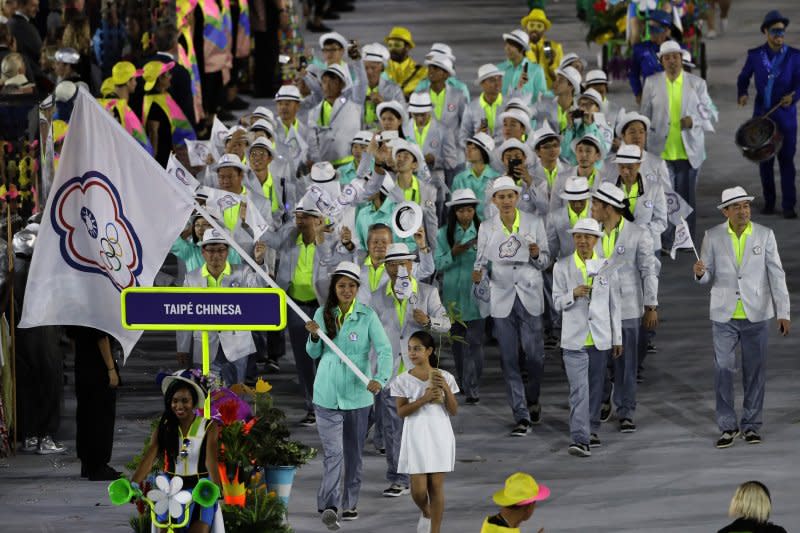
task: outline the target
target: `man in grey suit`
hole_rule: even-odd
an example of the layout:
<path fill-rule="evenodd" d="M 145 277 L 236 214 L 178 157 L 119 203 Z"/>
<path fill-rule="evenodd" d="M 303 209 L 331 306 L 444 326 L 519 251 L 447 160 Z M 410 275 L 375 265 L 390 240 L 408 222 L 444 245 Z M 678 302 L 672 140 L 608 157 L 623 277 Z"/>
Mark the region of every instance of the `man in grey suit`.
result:
<path fill-rule="evenodd" d="M 751 222 L 751 196 L 740 186 L 723 190 L 722 200 L 718 207 L 728 220 L 708 230 L 702 244 L 701 259 L 696 262 L 693 269 L 696 281 L 701 284 L 711 283 L 710 313 L 715 357 L 716 416 L 721 435 L 716 444 L 717 449 L 730 447 L 740 432 L 747 443 L 754 444 L 759 443 L 765 390 L 768 322 L 777 313 L 779 332 L 784 336 L 788 335 L 790 327 L 790 299 L 774 234 L 771 229 Z M 737 422 L 734 393 L 734 381 L 737 345 L 741 345 L 744 394 L 742 421 Z"/>
<path fill-rule="evenodd" d="M 617 270 L 622 294 L 621 307 L 623 356 L 614 360 L 614 383 L 613 398 L 619 420 L 619 428 L 621 433 L 631 433 L 637 430 L 633 419 L 636 406 L 637 373 L 640 326 L 648 330 L 656 329 L 658 323 L 657 304 L 659 264 L 655 256 L 650 232 L 634 223 L 634 217 L 629 208 L 629 201 L 624 191 L 610 182 L 604 182 L 592 194 L 592 217 L 603 225 L 603 235 L 597 244 L 597 253 L 608 260 L 610 267 Z"/>
<path fill-rule="evenodd" d="M 541 422 L 541 410 L 539 396 L 544 364 L 544 351 L 542 321 L 544 306 L 542 273 L 550 264 L 549 248 L 543 220 L 539 215 L 526 212 L 518 208 L 521 189 L 509 176 L 500 176 L 492 184 L 492 199 L 499 212 L 481 225 L 478 234 L 477 254 L 472 276 L 474 283 L 480 283 L 487 266 L 491 261 L 490 290 L 490 313 L 494 321 L 495 336 L 500 344 L 501 364 L 506 385 L 506 393 L 516 424 L 510 436 L 522 437 L 530 433 L 530 425 Z M 524 384 L 520 370 L 519 351 L 520 346 L 525 354 L 525 363 L 528 373 L 528 384 Z"/>

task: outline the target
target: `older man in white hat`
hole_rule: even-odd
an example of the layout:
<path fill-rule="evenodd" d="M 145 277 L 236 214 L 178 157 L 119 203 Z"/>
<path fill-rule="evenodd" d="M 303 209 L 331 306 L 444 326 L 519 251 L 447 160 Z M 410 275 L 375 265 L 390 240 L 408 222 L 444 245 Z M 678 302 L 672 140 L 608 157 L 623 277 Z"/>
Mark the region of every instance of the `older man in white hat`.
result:
<path fill-rule="evenodd" d="M 553 279 L 553 299 L 556 310 L 562 312 L 564 326 L 561 337 L 564 364 L 570 388 L 569 400 L 570 408 L 569 422 L 571 439 L 568 454 L 579 457 L 591 456 L 590 448 L 602 446 L 598 434 L 601 422 L 600 415 L 606 371 L 610 354 L 617 358 L 622 354 L 622 332 L 620 308 L 622 297 L 617 271 L 592 268 L 589 263 L 599 261 L 595 246 L 604 235 L 598 222 L 590 217 L 579 220 L 568 230 L 574 242 L 575 251 L 569 256 L 564 257 L 555 264 Z"/>
<path fill-rule="evenodd" d="M 490 312 L 494 322 L 494 335 L 499 341 L 506 392 L 515 424 L 510 436 L 521 437 L 530 433 L 531 425 L 541 422 L 541 408 L 539 396 L 544 366 L 544 351 L 542 321 L 544 309 L 542 272 L 551 264 L 544 222 L 541 216 L 519 210 L 521 188 L 507 175 L 493 180 L 492 199 L 499 213 L 481 224 L 479 229 L 477 254 L 473 274 L 473 283 L 480 283 L 491 262 L 490 286 Z M 528 378 L 527 386 L 522 379 L 519 357 L 520 346 L 524 352 Z"/>
<path fill-rule="evenodd" d="M 350 143 L 354 135 L 360 130 L 361 118 L 361 107 L 352 101 L 341 95 L 347 83 L 348 77 L 347 71 L 339 65 L 335 64 L 328 67 L 322 75 L 323 99 L 309 114 L 308 125 L 310 130 L 309 141 L 309 157 L 312 162 L 330 161 L 336 168 L 352 160 L 350 153 Z"/>
<path fill-rule="evenodd" d="M 461 146 L 467 139 L 480 132 L 490 135 L 496 143 L 502 142 L 502 122 L 500 115 L 503 109 L 502 78 L 504 73 L 493 64 L 485 64 L 478 68 L 478 74 L 475 84 L 481 88 L 481 92 L 478 98 L 471 100 L 465 110 L 462 118 L 458 141 Z"/>
<path fill-rule="evenodd" d="M 569 115 L 577 110 L 577 96 L 581 90 L 581 75 L 574 67 L 568 66 L 556 70 L 556 76 L 551 88 L 554 96 L 550 97 L 546 96 L 541 98 L 534 107 L 533 113 L 538 125 L 547 120 L 556 129 L 558 133 L 563 135 L 570 124 Z"/>
<path fill-rule="evenodd" d="M 200 244 L 205 263 L 202 267 L 186 274 L 183 286 L 188 287 L 218 288 L 223 287 L 259 287 L 265 285 L 262 279 L 255 274 L 250 267 L 242 264 L 231 265 L 228 260 L 229 242 L 215 229 L 207 229 Z M 224 331 L 216 332 L 210 331 L 209 336 L 209 350 L 212 360 L 212 365 L 228 385 L 244 382 L 248 359 L 256 350 L 251 331 Z M 192 332 L 179 332 L 177 337 L 178 341 L 178 360 L 188 359 L 189 347 L 193 346 L 194 362 L 196 366 L 202 364 L 202 345 L 200 331 L 194 333 L 194 343 L 191 342 Z M 267 246 L 263 243 L 256 243 L 254 257 L 256 263 L 263 264 Z"/>
<path fill-rule="evenodd" d="M 436 55 L 447 57 L 455 68 L 456 58 L 450 46 L 444 43 L 432 43 L 430 50 L 426 55 L 427 60 Z M 468 86 L 454 75 L 450 75 L 447 80 L 447 85 L 462 92 L 467 102 L 470 102 L 471 98 L 470 92 Z M 416 86 L 416 91 L 427 91 L 430 87 L 430 79 L 424 79 Z"/>
<path fill-rule="evenodd" d="M 596 247 L 598 254 L 608 260 L 612 268 L 617 270 L 624 298 L 621 307 L 623 356 L 614 361 L 614 382 L 613 399 L 618 415 L 620 433 L 636 432 L 635 417 L 639 341 L 642 324 L 648 330 L 654 329 L 658 323 L 657 305 L 659 264 L 653 252 L 652 238 L 647 230 L 636 225 L 624 192 L 612 183 L 604 182 L 592 194 L 592 217 L 602 224 L 603 234 Z"/>
<path fill-rule="evenodd" d="M 408 355 L 408 339 L 414 332 L 422 330 L 443 333 L 449 330 L 451 325 L 450 320 L 435 287 L 418 281 L 412 274 L 414 256 L 403 242 L 389 245 L 384 259 L 385 269 L 389 279 L 385 290 L 372 293 L 371 305 L 378 315 L 391 342 L 394 359 L 392 377 L 414 366 Z M 409 476 L 397 472 L 403 423 L 402 419 L 397 415 L 396 403 L 387 386 L 381 393 L 384 408 L 383 417 L 384 441 L 386 446 L 387 476 L 390 486 L 382 492 L 385 497 L 397 497 L 409 493 Z"/>
<path fill-rule="evenodd" d="M 790 331 L 790 299 L 774 233 L 767 227 L 751 222 L 751 196 L 740 186 L 724 189 L 718 208 L 728 220 L 706 231 L 702 244 L 701 257 L 693 267 L 695 278 L 701 284 L 711 284 L 710 314 L 715 358 L 716 419 L 721 435 L 715 444 L 719 448 L 730 447 L 740 433 L 747 443 L 754 444 L 761 442 L 760 434 L 766 379 L 766 364 L 769 320 L 777 314 L 778 332 L 785 337 Z M 736 373 L 736 345 L 741 347 L 744 400 L 741 420 L 736 419 L 734 384 Z"/>
<path fill-rule="evenodd" d="M 352 97 L 355 102 L 363 106 L 362 126 L 366 129 L 371 129 L 376 127 L 378 120 L 376 109 L 378 105 L 385 101 L 405 102 L 405 97 L 401 88 L 393 81 L 383 75 L 387 63 L 389 59 L 389 52 L 386 47 L 378 43 L 373 43 L 364 46 L 361 55 L 361 63 L 355 67 L 356 79 Z"/>
<path fill-rule="evenodd" d="M 525 55 L 529 48 L 529 36 L 523 29 L 516 29 L 508 33 L 503 33 L 504 51 L 507 59 L 498 65 L 498 69 L 503 72 L 503 85 L 502 92 L 506 97 L 517 96 L 523 97 L 530 104 L 537 102 L 540 96 L 547 92 L 547 85 L 543 69 L 540 65 L 529 60 Z"/>
<path fill-rule="evenodd" d="M 696 210 L 696 191 L 698 174 L 706 157 L 705 131 L 714 131 L 711 121 L 716 121 L 715 109 L 708 94 L 706 83 L 702 78 L 686 72 L 682 68 L 681 46 L 674 41 L 665 41 L 660 47 L 658 56 L 665 70 L 646 77 L 642 94 L 641 113 L 651 120 L 648 148 L 665 160 L 671 176 L 674 190 L 685 199 L 692 208 Z M 695 213 L 686 217 L 691 234 L 695 233 Z"/>

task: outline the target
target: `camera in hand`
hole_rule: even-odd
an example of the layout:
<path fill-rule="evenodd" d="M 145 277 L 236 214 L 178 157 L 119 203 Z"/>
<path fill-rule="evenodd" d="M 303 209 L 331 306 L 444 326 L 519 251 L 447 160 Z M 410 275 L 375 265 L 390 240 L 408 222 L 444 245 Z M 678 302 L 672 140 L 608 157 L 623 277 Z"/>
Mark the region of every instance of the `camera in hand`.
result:
<path fill-rule="evenodd" d="M 522 166 L 522 161 L 523 160 L 514 158 L 515 159 L 510 159 L 508 163 L 508 173 L 510 177 L 516 177 L 516 170 L 521 164 Z"/>
<path fill-rule="evenodd" d="M 576 109 L 571 112 L 571 116 L 574 120 L 579 119 L 583 119 L 584 117 L 584 111 L 580 109 Z"/>

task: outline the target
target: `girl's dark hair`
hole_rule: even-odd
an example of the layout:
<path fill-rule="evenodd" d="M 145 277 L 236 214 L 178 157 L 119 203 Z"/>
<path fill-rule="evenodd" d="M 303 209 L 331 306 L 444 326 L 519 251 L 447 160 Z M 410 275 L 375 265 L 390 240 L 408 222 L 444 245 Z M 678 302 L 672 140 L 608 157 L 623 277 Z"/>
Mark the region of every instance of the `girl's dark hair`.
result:
<path fill-rule="evenodd" d="M 198 404 L 198 398 L 197 391 L 189 384 L 181 380 L 175 380 L 168 388 L 164 396 L 164 411 L 158 425 L 157 432 L 158 447 L 159 453 L 165 453 L 173 461 L 178 454 L 179 426 L 178 420 L 171 407 L 172 400 L 175 394 L 180 390 L 184 389 L 190 392 L 195 408 Z"/>
<path fill-rule="evenodd" d="M 462 207 L 466 207 L 468 205 L 457 205 L 449 207 L 447 218 L 446 234 L 447 240 L 451 248 L 454 246 L 456 225 L 458 224 L 456 214 L 457 210 Z M 476 233 L 479 229 L 480 225 L 480 219 L 477 214 L 477 204 L 468 204 L 476 209 L 476 213 L 473 218 L 473 224 L 474 222 Z"/>
<path fill-rule="evenodd" d="M 423 330 L 420 330 L 413 333 L 409 338 L 418 340 L 425 348 L 431 348 L 432 352 L 429 356 L 429 364 L 433 367 L 438 367 L 438 357 L 436 351 L 436 345 L 434 337 L 428 332 Z"/>
<path fill-rule="evenodd" d="M 353 279 L 341 274 L 337 274 L 332 276 L 328 294 L 323 311 L 323 318 L 326 335 L 331 339 L 335 338 L 337 331 L 336 320 L 333 311 L 339 305 L 335 287 L 339 280 L 344 277 L 348 279 Z"/>
<path fill-rule="evenodd" d="M 381 115 L 385 112 L 390 112 L 400 121 L 400 125 L 398 129 L 399 138 L 405 140 L 406 136 L 403 130 L 403 117 L 394 109 L 390 108 L 386 108 L 382 110 Z"/>
<path fill-rule="evenodd" d="M 195 214 L 197 215 L 193 216 L 191 221 L 192 227 L 192 234 L 191 232 L 193 242 L 196 244 L 200 241 L 202 240 L 202 236 L 197 236 L 194 226 L 197 221 L 201 219 L 205 220 L 204 216 L 199 214 Z"/>

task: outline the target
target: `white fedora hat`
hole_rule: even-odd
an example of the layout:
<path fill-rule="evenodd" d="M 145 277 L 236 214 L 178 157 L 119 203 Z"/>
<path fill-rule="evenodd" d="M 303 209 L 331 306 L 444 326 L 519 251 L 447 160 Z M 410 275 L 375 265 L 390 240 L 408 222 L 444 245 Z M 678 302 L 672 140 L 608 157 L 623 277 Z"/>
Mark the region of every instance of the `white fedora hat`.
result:
<path fill-rule="evenodd" d="M 417 257 L 409 251 L 407 244 L 403 243 L 392 243 L 387 248 L 387 252 L 383 262 L 413 260 Z"/>
<path fill-rule="evenodd" d="M 328 65 L 322 74 L 330 74 L 335 76 L 342 80 L 346 84 L 350 82 L 349 74 L 346 70 L 346 68 L 338 64 Z"/>
<path fill-rule="evenodd" d="M 446 56 L 441 54 L 430 54 L 424 63 L 428 66 L 435 66 L 444 70 L 451 76 L 455 75 L 455 71 L 452 60 Z"/>
<path fill-rule="evenodd" d="M 275 138 L 275 131 L 273 125 L 268 121 L 264 119 L 259 118 L 250 126 L 249 130 L 250 132 L 259 131 L 263 131 L 269 134 L 271 138 Z M 226 138 L 227 141 L 227 135 Z"/>
<path fill-rule="evenodd" d="M 682 49 L 680 44 L 673 40 L 667 40 L 661 44 L 658 51 L 657 56 L 660 60 L 665 54 L 675 53 L 682 54 Z"/>
<path fill-rule="evenodd" d="M 498 76 L 502 77 L 504 74 L 495 64 L 489 63 L 480 66 L 477 74 L 476 85 L 480 85 L 484 81 L 487 79 Z"/>
<path fill-rule="evenodd" d="M 229 243 L 224 238 L 220 232 L 213 228 L 210 228 L 204 231 L 203 238 L 204 239 L 200 242 L 200 246 L 203 247 L 210 244 L 224 244 L 229 247 Z"/>
<path fill-rule="evenodd" d="M 293 85 L 282 85 L 277 92 L 274 99 L 276 101 L 294 101 L 299 102 L 303 99 L 297 86 Z"/>
<path fill-rule="evenodd" d="M 521 29 L 516 29 L 509 33 L 503 33 L 503 41 L 510 41 L 520 45 L 523 49 L 527 51 L 530 41 L 529 35 Z"/>
<path fill-rule="evenodd" d="M 504 108 L 505 112 L 506 111 L 515 109 L 521 111 L 530 117 L 531 115 L 531 107 L 520 97 L 511 97 L 507 102 Z"/>
<path fill-rule="evenodd" d="M 483 132 L 479 132 L 474 135 L 466 140 L 466 143 L 471 143 L 477 146 L 485 152 L 487 156 L 491 156 L 492 151 L 495 149 L 495 142 L 491 136 Z"/>
<path fill-rule="evenodd" d="M 492 196 L 497 193 L 502 191 L 511 190 L 520 193 L 521 189 L 514 181 L 511 177 L 505 176 L 501 176 L 496 178 L 491 182 L 491 186 Z"/>
<path fill-rule="evenodd" d="M 385 46 L 379 43 L 372 43 L 364 46 L 362 52 L 362 62 L 376 62 L 386 64 L 389 58 L 389 53 Z"/>
<path fill-rule="evenodd" d="M 591 88 L 589 88 L 579 95 L 578 99 L 586 99 L 590 100 L 595 103 L 598 107 L 602 107 L 603 101 L 602 97 L 599 92 Z"/>
<path fill-rule="evenodd" d="M 755 197 L 748 194 L 743 187 L 739 186 L 734 187 L 723 190 L 721 197 L 721 203 L 716 207 L 719 209 L 723 209 L 732 204 L 744 201 L 752 201 Z"/>
<path fill-rule="evenodd" d="M 236 168 L 243 172 L 247 169 L 236 154 L 223 154 L 214 166 L 214 169 L 218 171 L 223 168 Z"/>
<path fill-rule="evenodd" d="M 392 155 L 393 159 L 396 159 L 397 155 L 400 151 L 407 151 L 413 155 L 418 165 L 422 165 L 425 161 L 424 157 L 420 148 L 417 144 L 401 139 L 392 142 Z"/>
<path fill-rule="evenodd" d="M 590 217 L 586 217 L 577 221 L 573 227 L 567 230 L 568 233 L 573 234 L 584 234 L 593 235 L 597 237 L 603 237 L 603 233 L 600 226 L 599 222 Z"/>
<path fill-rule="evenodd" d="M 437 43 L 432 44 L 430 50 L 426 56 L 426 58 L 432 55 L 437 54 L 442 55 L 450 59 L 451 63 L 455 63 L 456 58 L 452 51 L 452 48 L 448 45 L 444 43 Z"/>
<path fill-rule="evenodd" d="M 608 77 L 605 71 L 599 69 L 595 69 L 587 72 L 584 78 L 584 86 L 588 88 L 593 85 L 602 84 L 608 85 L 609 83 Z"/>
<path fill-rule="evenodd" d="M 322 161 L 313 164 L 310 173 L 311 180 L 316 183 L 327 183 L 333 181 L 336 177 L 336 171 L 333 166 L 329 161 Z"/>
<path fill-rule="evenodd" d="M 517 109 L 508 109 L 501 113 L 499 117 L 502 122 L 506 118 L 511 118 L 521 123 L 526 132 L 530 131 L 531 124 L 529 116 L 521 110 Z"/>
<path fill-rule="evenodd" d="M 590 198 L 591 192 L 587 178 L 577 176 L 573 176 L 566 179 L 564 190 L 559 195 L 559 197 L 565 200 L 582 200 Z"/>
<path fill-rule="evenodd" d="M 355 281 L 360 284 L 361 282 L 361 267 L 353 262 L 347 261 L 342 261 L 336 266 L 334 271 L 330 275 L 331 277 L 337 275 L 341 275 L 349 278 Z"/>
<path fill-rule="evenodd" d="M 273 124 L 275 123 L 275 118 L 273 112 L 267 108 L 263 106 L 259 106 L 252 112 L 252 116 L 264 119 Z"/>
<path fill-rule="evenodd" d="M 259 137 L 251 144 L 249 148 L 248 153 L 252 152 L 254 149 L 259 148 L 266 150 L 270 153 L 273 158 L 276 156 L 276 151 L 274 145 L 267 139 L 263 137 Z"/>
<path fill-rule="evenodd" d="M 200 408 L 205 404 L 206 392 L 202 386 L 193 379 L 189 370 L 181 370 L 164 377 L 161 383 L 162 394 L 166 394 L 167 391 L 172 384 L 177 381 L 184 382 L 193 388 L 196 392 L 198 397 L 197 400 L 196 408 Z"/>
<path fill-rule="evenodd" d="M 531 143 L 536 150 L 541 143 L 550 139 L 556 139 L 560 141 L 561 137 L 552 127 L 549 122 L 545 119 L 541 127 L 534 131 Z"/>
<path fill-rule="evenodd" d="M 569 66 L 565 66 L 563 67 L 559 67 L 556 71 L 556 75 L 561 75 L 568 80 L 573 87 L 573 93 L 576 94 L 581 91 L 581 75 L 579 71 L 573 67 Z"/>
<path fill-rule="evenodd" d="M 357 144 L 367 146 L 371 143 L 371 140 L 373 136 L 373 132 L 366 130 L 362 130 L 357 133 L 352 139 L 351 144 Z"/>
<path fill-rule="evenodd" d="M 512 138 L 503 142 L 497 149 L 497 154 L 501 160 L 503 155 L 506 151 L 513 149 L 520 149 L 525 156 L 527 164 L 532 162 L 534 156 L 529 146 L 516 138 Z"/>
<path fill-rule="evenodd" d="M 384 101 L 377 105 L 376 110 L 376 115 L 379 117 L 385 110 L 390 109 L 396 112 L 400 116 L 400 120 L 405 121 L 406 119 L 406 112 L 402 104 L 393 100 L 388 101 Z"/>
<path fill-rule="evenodd" d="M 626 208 L 625 201 L 626 197 L 624 191 L 612 183 L 607 181 L 601 183 L 597 190 L 592 192 L 592 197 L 600 200 L 605 203 L 617 208 L 622 209 Z"/>
<path fill-rule="evenodd" d="M 642 152 L 638 145 L 626 144 L 622 143 L 618 149 L 615 158 L 613 162 L 619 164 L 628 164 L 641 163 L 642 159 Z"/>
<path fill-rule="evenodd" d="M 348 43 L 346 38 L 341 34 L 337 32 L 324 33 L 324 34 L 320 36 L 318 43 L 320 48 L 324 48 L 324 43 L 328 41 L 333 41 L 338 43 L 344 48 L 348 48 Z"/>
<path fill-rule="evenodd" d="M 433 106 L 429 92 L 425 91 L 426 92 L 412 93 L 410 96 L 408 108 L 409 114 L 417 114 L 428 113 L 433 110 Z"/>
<path fill-rule="evenodd" d="M 645 127 L 645 131 L 649 130 L 651 124 L 649 118 L 635 111 L 631 111 L 624 114 L 618 122 L 616 126 L 616 133 L 618 137 L 622 137 L 625 128 L 630 124 L 638 121 L 643 123 Z"/>
<path fill-rule="evenodd" d="M 449 207 L 467 205 L 476 205 L 480 203 L 473 190 L 468 188 L 453 190 L 451 200 L 444 204 Z"/>
<path fill-rule="evenodd" d="M 417 202 L 406 201 L 397 205 L 393 211 L 391 219 L 393 232 L 398 238 L 403 239 L 412 236 L 422 226 L 423 220 L 423 212 L 421 207 Z"/>

